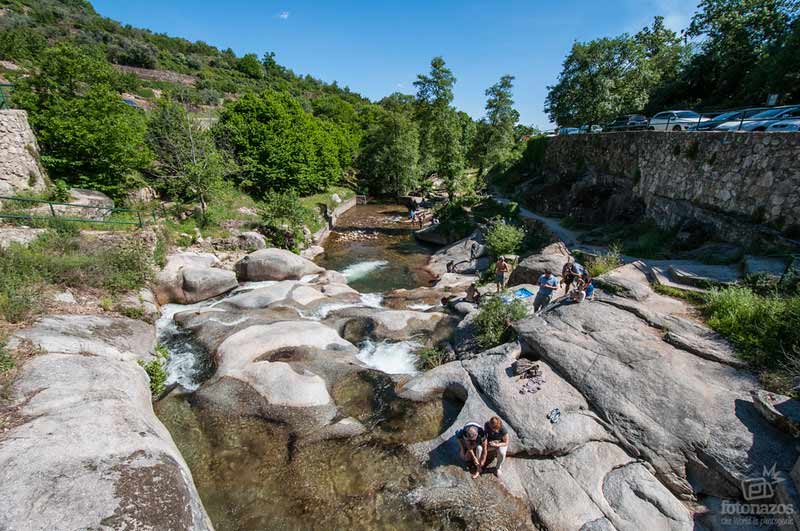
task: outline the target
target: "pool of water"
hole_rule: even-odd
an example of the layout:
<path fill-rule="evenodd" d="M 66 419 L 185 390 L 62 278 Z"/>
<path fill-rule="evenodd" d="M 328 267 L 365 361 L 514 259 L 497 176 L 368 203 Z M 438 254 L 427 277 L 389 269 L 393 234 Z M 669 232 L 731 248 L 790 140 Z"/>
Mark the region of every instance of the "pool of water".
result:
<path fill-rule="evenodd" d="M 356 206 L 339 218 L 337 225 L 325 244 L 325 253 L 319 256 L 316 261 L 320 266 L 342 272 L 348 277 L 349 285 L 362 293 L 385 292 L 400 288 L 409 289 L 430 284 L 432 277 L 423 268 L 436 248 L 416 241 L 412 234 L 412 228 L 407 221 L 407 209 L 401 205 L 368 204 Z"/>
<path fill-rule="evenodd" d="M 334 394 L 344 414 L 357 418 L 368 427 L 368 432 L 358 437 L 305 444 L 295 440 L 283 426 L 250 417 L 233 417 L 193 406 L 190 396 L 170 397 L 157 404 L 158 416 L 167 427 L 190 468 L 199 494 L 217 531 L 280 529 L 410 530 L 415 529 L 456 529 L 461 527 L 444 517 L 425 515 L 407 503 L 405 496 L 426 471 L 408 453 L 403 444 L 428 439 L 436 435 L 457 417 L 461 404 L 455 399 L 446 398 L 421 404 L 399 399 L 393 393 L 394 384 L 389 378 L 371 373 L 352 376 L 335 387 Z"/>

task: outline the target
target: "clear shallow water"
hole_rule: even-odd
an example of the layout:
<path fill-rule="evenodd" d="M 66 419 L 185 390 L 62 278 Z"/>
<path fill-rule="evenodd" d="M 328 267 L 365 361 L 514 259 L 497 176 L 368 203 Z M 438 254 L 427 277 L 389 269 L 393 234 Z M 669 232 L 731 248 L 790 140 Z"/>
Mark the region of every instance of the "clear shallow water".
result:
<path fill-rule="evenodd" d="M 337 226 L 325 243 L 325 252 L 316 260 L 320 266 L 341 272 L 348 277 L 349 285 L 360 292 L 385 292 L 400 288 L 410 289 L 431 284 L 431 276 L 423 269 L 435 248 L 418 242 L 413 237 L 410 224 L 404 222 L 407 216 L 407 209 L 400 205 L 369 205 L 357 205 L 338 219 Z"/>
<path fill-rule="evenodd" d="M 195 406 L 191 394 L 171 396 L 156 404 L 156 413 L 169 430 L 188 465 L 207 511 L 216 530 L 315 529 L 379 530 L 456 529 L 464 525 L 424 514 L 406 502 L 405 494 L 419 482 L 425 472 L 403 445 L 434 438 L 455 420 L 463 404 L 449 397 L 421 404 L 397 398 L 393 379 L 377 371 L 367 371 L 347 376 L 336 382 L 331 392 L 343 417 L 354 417 L 369 429 L 365 434 L 349 439 L 302 444 L 283 426 L 257 418 L 232 416 Z M 362 240 L 349 239 L 348 232 L 331 234 L 326 254 L 318 262 L 324 267 L 344 272 L 351 286 L 363 293 L 360 302 L 324 306 L 305 318 L 322 319 L 336 309 L 353 306 L 381 307 L 384 292 L 396 288 L 412 288 L 429 283 L 429 276 L 422 270 L 432 250 L 417 243 L 396 215 L 405 212 L 404 207 L 373 205 L 354 208 L 343 221 L 362 225 L 374 223 L 386 231 Z M 195 390 L 213 369 L 206 353 L 192 342 L 191 336 L 177 327 L 172 318 L 179 311 L 204 308 L 212 312 L 222 299 L 191 305 L 167 305 L 157 325 L 159 339 L 172 353 L 168 364 L 169 382 L 178 382 L 186 389 Z M 360 345 L 359 359 L 369 366 L 390 374 L 415 374 L 415 350 L 421 345 L 411 342 L 365 342 Z M 273 283 L 265 282 L 239 286 L 235 294 Z M 219 313 L 220 322 L 232 325 L 238 317 Z"/>

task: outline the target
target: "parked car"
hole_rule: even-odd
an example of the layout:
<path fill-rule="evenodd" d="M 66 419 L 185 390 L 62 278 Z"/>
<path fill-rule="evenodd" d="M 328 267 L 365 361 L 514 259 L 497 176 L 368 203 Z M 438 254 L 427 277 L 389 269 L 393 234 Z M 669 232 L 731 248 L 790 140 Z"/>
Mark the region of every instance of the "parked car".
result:
<path fill-rule="evenodd" d="M 673 110 L 658 113 L 651 118 L 648 127 L 649 130 L 679 131 L 688 129 L 689 127 L 710 120 L 693 111 L 687 110 Z"/>
<path fill-rule="evenodd" d="M 599 125 L 592 125 L 590 126 L 585 124 L 580 127 L 579 128 L 579 132 L 583 134 L 588 133 L 599 133 L 603 132 L 603 128 Z"/>
<path fill-rule="evenodd" d="M 720 114 L 700 123 L 697 123 L 686 128 L 687 130 L 694 131 L 704 131 L 713 130 L 725 122 L 739 120 L 747 119 L 760 112 L 761 112 L 767 109 L 763 107 L 759 107 L 755 108 L 751 108 L 731 111 Z"/>
<path fill-rule="evenodd" d="M 558 135 L 573 135 L 581 133 L 579 132 L 581 131 L 577 128 L 569 127 L 562 127 L 558 129 Z"/>
<path fill-rule="evenodd" d="M 800 118 L 792 118 L 794 119 L 783 120 L 775 123 L 771 125 L 767 128 L 767 132 L 795 132 L 800 131 Z"/>
<path fill-rule="evenodd" d="M 642 130 L 647 128 L 648 120 L 646 116 L 633 114 L 619 116 L 610 124 L 603 129 L 606 131 L 615 131 L 638 130 Z"/>
<path fill-rule="evenodd" d="M 797 117 L 800 117 L 800 105 L 794 105 L 771 108 L 756 114 L 743 122 L 740 120 L 728 121 L 718 126 L 715 130 L 722 131 L 765 131 L 772 125 L 781 121 Z"/>

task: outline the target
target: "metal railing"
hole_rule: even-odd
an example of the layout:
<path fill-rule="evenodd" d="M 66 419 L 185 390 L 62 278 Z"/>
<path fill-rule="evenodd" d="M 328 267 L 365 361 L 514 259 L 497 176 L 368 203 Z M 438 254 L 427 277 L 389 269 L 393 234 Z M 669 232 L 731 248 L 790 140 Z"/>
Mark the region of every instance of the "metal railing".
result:
<path fill-rule="evenodd" d="M 5 83 L 0 83 L 0 110 L 10 108 L 10 95 L 13 85 Z"/>
<path fill-rule="evenodd" d="M 9 219 L 39 221 L 49 221 L 55 219 L 60 221 L 84 223 L 118 225 L 134 225 L 143 228 L 149 223 L 158 223 L 156 212 L 130 209 L 58 202 L 40 199 L 36 199 L 7 196 L 0 196 L 0 201 L 10 201 L 23 203 L 48 205 L 50 216 L 36 215 L 39 213 L 21 212 L 13 211 L 9 212 L 0 210 L 0 219 Z M 100 219 L 76 217 L 67 217 L 55 207 L 61 207 L 93 210 L 97 211 Z M 109 220 L 103 219 L 116 213 L 132 214 L 136 219 L 132 221 L 124 220 Z"/>

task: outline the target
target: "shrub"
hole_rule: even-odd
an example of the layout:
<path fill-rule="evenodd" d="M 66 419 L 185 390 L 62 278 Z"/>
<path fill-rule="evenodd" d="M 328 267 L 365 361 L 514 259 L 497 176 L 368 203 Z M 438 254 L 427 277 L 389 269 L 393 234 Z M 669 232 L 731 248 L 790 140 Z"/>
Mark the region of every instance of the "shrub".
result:
<path fill-rule="evenodd" d="M 416 365 L 418 370 L 423 371 L 430 370 L 446 362 L 447 357 L 445 352 L 436 348 L 424 348 L 416 353 L 418 359 Z"/>
<path fill-rule="evenodd" d="M 525 318 L 528 314 L 527 307 L 520 301 L 515 299 L 507 303 L 500 297 L 492 297 L 481 305 L 479 312 L 475 319 L 475 324 L 479 330 L 478 339 L 481 347 L 488 349 L 516 339 L 516 335 L 511 326 L 512 322 Z"/>
<path fill-rule="evenodd" d="M 305 223 L 315 216 L 314 212 L 304 206 L 295 192 L 288 191 L 286 192 L 268 192 L 265 196 L 264 202 L 258 208 L 264 232 L 268 233 L 274 245 L 295 251 L 299 249 L 306 239 L 303 229 Z"/>
<path fill-rule="evenodd" d="M 4 374 L 14 368 L 15 362 L 13 357 L 6 347 L 6 342 L 5 338 L 0 338 L 0 375 Z"/>
<path fill-rule="evenodd" d="M 65 181 L 61 179 L 59 179 L 54 182 L 54 185 L 50 193 L 50 200 L 56 202 L 61 202 L 63 203 L 69 201 L 70 197 L 69 187 Z"/>
<path fill-rule="evenodd" d="M 588 259 L 586 265 L 587 271 L 589 272 L 590 276 L 595 277 L 622 266 L 621 251 L 621 246 L 617 243 L 612 243 L 609 247 L 607 253 Z"/>
<path fill-rule="evenodd" d="M 157 396 L 163 392 L 166 387 L 166 377 L 167 379 L 166 365 L 169 354 L 168 350 L 164 347 L 160 345 L 157 346 L 154 359 L 146 362 L 140 359 L 138 363 L 146 372 L 148 376 L 151 393 L 153 396 Z"/>
<path fill-rule="evenodd" d="M 748 360 L 757 368 L 779 368 L 785 361 L 787 354 L 796 351 L 800 343 L 800 295 L 785 297 L 774 295 L 763 296 L 744 286 L 735 286 L 722 289 L 712 289 L 707 296 L 707 302 L 703 310 L 711 327 L 729 339 L 737 348 L 743 358 Z"/>
<path fill-rule="evenodd" d="M 525 238 L 525 230 L 510 224 L 503 219 L 494 221 L 485 235 L 485 241 L 491 252 L 495 257 L 511 254 L 517 254 L 521 248 L 522 243 Z"/>

